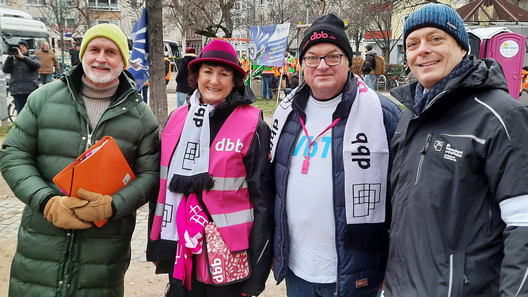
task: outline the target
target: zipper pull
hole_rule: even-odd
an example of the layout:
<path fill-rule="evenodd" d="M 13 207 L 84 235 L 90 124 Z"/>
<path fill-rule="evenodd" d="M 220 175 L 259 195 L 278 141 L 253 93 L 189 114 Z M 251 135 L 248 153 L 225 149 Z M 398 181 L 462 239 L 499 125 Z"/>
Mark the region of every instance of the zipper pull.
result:
<path fill-rule="evenodd" d="M 427 135 L 426 142 L 420 153 L 420 154 L 424 155 L 429 145 L 432 140 L 432 138 L 433 134 L 430 133 Z"/>
<path fill-rule="evenodd" d="M 86 147 L 87 149 L 91 147 L 92 143 L 92 135 L 93 134 L 89 133 L 87 138 L 87 142 Z"/>
<path fill-rule="evenodd" d="M 464 284 L 467 285 L 471 284 L 470 283 L 470 281 L 468 280 L 466 275 L 464 274 L 463 276 L 464 280 Z"/>

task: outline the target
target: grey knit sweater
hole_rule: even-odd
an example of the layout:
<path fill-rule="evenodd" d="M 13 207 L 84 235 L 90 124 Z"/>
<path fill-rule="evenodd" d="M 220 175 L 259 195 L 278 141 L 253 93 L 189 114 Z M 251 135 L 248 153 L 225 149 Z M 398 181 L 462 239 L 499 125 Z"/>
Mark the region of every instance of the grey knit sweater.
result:
<path fill-rule="evenodd" d="M 109 106 L 113 95 L 114 95 L 119 85 L 119 79 L 113 84 L 107 87 L 101 88 L 95 86 L 88 81 L 83 74 L 82 79 L 83 86 L 82 91 L 83 99 L 85 103 L 86 108 L 90 121 L 92 129 L 95 128 L 98 122 L 102 115 Z"/>

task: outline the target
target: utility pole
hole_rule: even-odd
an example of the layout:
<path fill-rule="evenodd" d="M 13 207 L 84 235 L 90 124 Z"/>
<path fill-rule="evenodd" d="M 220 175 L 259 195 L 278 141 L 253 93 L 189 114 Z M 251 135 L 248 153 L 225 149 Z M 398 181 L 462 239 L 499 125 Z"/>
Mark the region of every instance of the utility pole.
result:
<path fill-rule="evenodd" d="M 6 83 L 6 79 L 4 74 L 0 69 L 0 125 L 3 130 L 6 131 L 8 130 L 8 111 L 7 96 Z"/>
<path fill-rule="evenodd" d="M 309 9 L 311 4 L 311 0 L 305 0 L 306 14 L 306 24 L 309 24 Z"/>
<path fill-rule="evenodd" d="M 299 64 L 300 62 L 300 48 L 303 36 L 302 34 L 304 29 L 306 29 L 310 27 L 312 25 L 309 23 L 305 23 L 307 24 L 300 24 L 296 26 L 297 31 L 298 33 L 298 37 L 297 35 L 298 40 L 297 42 L 299 49 L 298 47 L 297 54 L 297 60 Z M 301 82 L 303 78 L 303 71 L 300 71 L 299 74 L 299 82 Z"/>

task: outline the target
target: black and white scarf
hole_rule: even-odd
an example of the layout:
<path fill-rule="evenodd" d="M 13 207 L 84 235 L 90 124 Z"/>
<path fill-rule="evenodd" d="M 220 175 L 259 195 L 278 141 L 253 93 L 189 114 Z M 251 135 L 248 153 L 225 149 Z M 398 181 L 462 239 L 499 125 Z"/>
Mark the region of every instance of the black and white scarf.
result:
<path fill-rule="evenodd" d="M 357 86 L 357 92 L 346 123 L 343 144 L 343 158 L 345 177 L 345 200 L 347 224 L 362 224 L 381 223 L 385 221 L 385 210 L 388 173 L 389 151 L 381 104 L 378 95 L 365 84 L 360 78 L 356 76 Z M 299 88 L 295 88 L 279 105 L 273 115 L 272 135 L 270 149 L 271 162 L 274 160 L 277 144 L 289 114 L 292 110 L 292 101 Z"/>
<path fill-rule="evenodd" d="M 200 102 L 201 95 L 197 89 L 190 98 L 189 104 L 191 106 L 187 115 L 179 142 L 169 164 L 167 189 L 166 193 L 165 212 L 170 213 L 174 213 L 186 194 L 193 193 L 198 193 L 212 188 L 214 183 L 209 173 L 210 126 L 209 123 L 209 116 L 214 107 Z M 168 220 L 167 224 L 161 228 L 161 238 L 166 240 L 177 241 L 178 237 L 176 225 L 176 220 Z"/>

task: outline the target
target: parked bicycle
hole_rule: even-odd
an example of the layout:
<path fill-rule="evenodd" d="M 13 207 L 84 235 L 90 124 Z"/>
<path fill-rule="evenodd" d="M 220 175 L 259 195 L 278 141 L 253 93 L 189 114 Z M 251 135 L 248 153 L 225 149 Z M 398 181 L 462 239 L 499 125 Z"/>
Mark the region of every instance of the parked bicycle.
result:
<path fill-rule="evenodd" d="M 1 118 L 0 120 L 8 120 L 12 123 L 14 122 L 17 116 L 17 112 L 15 107 L 14 100 L 13 98 L 8 96 L 7 99 L 7 118 Z"/>
<path fill-rule="evenodd" d="M 379 90 L 386 92 L 390 91 L 393 88 L 400 86 L 401 77 L 397 76 L 398 75 L 392 76 L 390 76 L 386 77 L 385 75 L 381 75 L 377 77 L 376 86 L 376 91 L 381 91 Z"/>
<path fill-rule="evenodd" d="M 400 85 L 404 85 L 408 83 L 408 77 L 406 75 L 402 73 L 403 74 L 401 74 L 396 78 L 397 77 L 393 78 L 396 79 L 398 84 Z"/>
<path fill-rule="evenodd" d="M 391 89 L 389 87 L 388 89 L 387 81 L 387 77 L 386 79 L 385 75 L 381 75 L 377 76 L 375 84 L 375 91 L 380 91 L 383 89 L 384 92 L 386 92 Z"/>
<path fill-rule="evenodd" d="M 399 87 L 401 85 L 400 82 L 400 78 L 397 76 L 392 76 L 388 81 L 388 85 L 389 89 L 396 88 L 394 87 Z"/>
<path fill-rule="evenodd" d="M 5 94 L 7 102 L 7 118 L 0 118 L 2 121 L 7 119 L 8 120 L 12 123 L 14 123 L 15 119 L 16 119 L 17 113 L 15 106 L 14 99 L 13 97 L 9 95 L 9 84 L 7 83 L 5 87 L 6 87 L 6 92 Z M 8 80 L 10 79 L 6 79 L 6 82 L 10 81 Z"/>
<path fill-rule="evenodd" d="M 14 123 L 15 120 L 17 116 L 17 111 L 15 107 L 14 100 L 12 97 L 8 97 L 8 109 L 7 107 L 8 114 L 8 118 L 10 122 Z"/>

